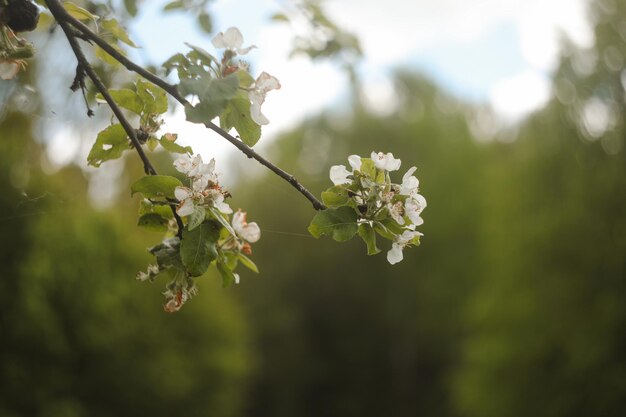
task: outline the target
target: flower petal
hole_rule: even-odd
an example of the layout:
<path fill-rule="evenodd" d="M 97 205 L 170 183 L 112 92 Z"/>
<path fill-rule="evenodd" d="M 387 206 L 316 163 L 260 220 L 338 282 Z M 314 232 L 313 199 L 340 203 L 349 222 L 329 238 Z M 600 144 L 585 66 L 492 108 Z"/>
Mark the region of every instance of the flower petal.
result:
<path fill-rule="evenodd" d="M 212 40 L 212 44 L 217 48 L 234 50 L 242 46 L 244 40 L 242 35 L 238 28 L 234 27 L 230 27 L 224 32 L 219 32 Z"/>
<path fill-rule="evenodd" d="M 387 258 L 388 262 L 392 265 L 396 264 L 403 260 L 402 246 L 395 243 L 393 243 L 391 248 L 387 253 Z"/>
<path fill-rule="evenodd" d="M 260 229 L 256 222 L 246 224 L 241 231 L 241 237 L 247 241 L 251 243 L 257 242 L 260 239 L 261 233 Z"/>
<path fill-rule="evenodd" d="M 330 168 L 330 178 L 334 185 L 338 185 L 348 183 L 351 181 L 347 177 L 352 174 L 347 170 L 345 166 L 341 165 L 335 165 Z"/>
<path fill-rule="evenodd" d="M 191 215 L 194 211 L 194 203 L 192 199 L 185 199 L 181 203 L 176 210 L 179 216 L 187 216 Z"/>
<path fill-rule="evenodd" d="M 361 157 L 357 155 L 350 155 L 348 158 L 349 163 L 353 170 L 360 170 L 361 166 Z"/>
<path fill-rule="evenodd" d="M 19 64 L 13 61 L 2 61 L 0 64 L 0 78 L 3 80 L 9 80 L 14 78 L 18 72 L 20 68 Z"/>
<path fill-rule="evenodd" d="M 177 200 L 181 201 L 192 198 L 193 194 L 193 191 L 187 187 L 177 186 L 175 189 L 174 193 Z"/>

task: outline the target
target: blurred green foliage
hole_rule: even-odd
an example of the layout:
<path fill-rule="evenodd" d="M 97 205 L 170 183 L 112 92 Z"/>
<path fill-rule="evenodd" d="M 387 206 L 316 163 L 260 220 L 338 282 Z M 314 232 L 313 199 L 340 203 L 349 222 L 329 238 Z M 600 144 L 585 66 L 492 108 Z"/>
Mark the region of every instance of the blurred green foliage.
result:
<path fill-rule="evenodd" d="M 88 183 L 79 169 L 68 167 L 50 177 L 40 171 L 41 148 L 29 139 L 30 119 L 13 113 L 0 124 L 0 400 L 0 416 L 393 416 L 623 416 L 626 412 L 626 173 L 624 88 L 615 57 L 626 57 L 623 21 L 626 11 L 624 2 L 595 2 L 596 46 L 588 52 L 567 46 L 555 80 L 555 99 L 520 126 L 500 136 L 516 141 L 476 141 L 469 128 L 475 109 L 448 96 L 427 81 L 411 74 L 397 74 L 401 113 L 381 118 L 360 110 L 349 120 L 321 116 L 284 136 L 270 150 L 273 160 L 318 192 L 329 186 L 328 166 L 344 163 L 348 154 L 368 155 L 372 150 L 390 151 L 403 159 L 402 172 L 415 163 L 427 203 L 422 247 L 405 251 L 405 261 L 392 268 L 382 257 L 366 257 L 364 244 L 356 240 L 343 244 L 312 239 L 305 230 L 314 211 L 283 181 L 270 175 L 244 180 L 232 191 L 235 205 L 245 207 L 264 235 L 253 251 L 262 275 L 245 274 L 239 286 L 221 290 L 217 276 L 200 279 L 200 294 L 179 313 L 169 316 L 159 309 L 161 286 L 138 283 L 132 277 L 149 259 L 143 249 L 158 240 L 158 236 L 140 233 L 134 224 L 136 201 L 123 197 L 113 210 L 91 210 L 86 194 Z M 601 134 L 584 109 L 591 102 L 608 108 L 613 121 Z M 139 175 L 138 162 L 127 159 Z"/>

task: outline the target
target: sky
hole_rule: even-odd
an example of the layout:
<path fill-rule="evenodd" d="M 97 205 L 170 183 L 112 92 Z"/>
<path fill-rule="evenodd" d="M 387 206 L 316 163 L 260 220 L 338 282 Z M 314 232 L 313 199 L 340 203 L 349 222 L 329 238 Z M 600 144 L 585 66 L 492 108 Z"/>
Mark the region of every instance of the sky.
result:
<path fill-rule="evenodd" d="M 326 0 L 323 4 L 329 16 L 341 27 L 356 34 L 364 50 L 364 58 L 358 67 L 370 110 L 381 113 L 393 111 L 396 96 L 390 78 L 396 68 L 406 68 L 420 71 L 438 83 L 440 87 L 462 99 L 490 106 L 505 125 L 517 122 L 532 111 L 541 107 L 550 97 L 550 75 L 557 65 L 560 41 L 564 34 L 581 47 L 592 46 L 594 38 L 586 17 L 588 0 L 417 0 Z M 215 32 L 237 25 L 245 37 L 244 46 L 253 44 L 258 47 L 244 58 L 250 62 L 253 76 L 265 71 L 280 79 L 282 89 L 269 93 L 262 111 L 270 120 L 257 147 L 260 151 L 280 133 L 325 110 L 345 108 L 348 102 L 348 81 L 344 72 L 333 62 L 312 62 L 306 57 L 289 58 L 294 35 L 300 28 L 270 21 L 270 17 L 291 0 L 213 0 L 211 10 Z M 132 39 L 142 48 L 129 52 L 135 61 L 160 64 L 173 54 L 187 50 L 185 42 L 197 45 L 215 54 L 219 54 L 211 44 L 211 37 L 203 33 L 184 12 L 163 14 L 161 10 L 166 0 L 144 1 L 140 14 L 129 29 Z M 222 158 L 235 150 L 231 145 L 213 135 L 202 126 L 187 123 L 180 108 L 175 114 L 167 118 L 165 130 L 179 133 L 180 142 L 206 157 Z M 68 159 L 52 145 L 57 151 L 50 153 L 62 164 Z"/>
<path fill-rule="evenodd" d="M 504 122 L 514 123 L 544 104 L 550 97 L 549 78 L 557 63 L 560 38 L 565 35 L 582 47 L 593 45 L 593 34 L 586 17 L 587 0 L 387 0 L 383 3 L 377 0 L 327 0 L 324 4 L 329 16 L 343 28 L 356 34 L 362 43 L 365 56 L 358 68 L 372 110 L 383 112 L 393 108 L 394 95 L 390 76 L 396 68 L 408 68 L 423 72 L 446 90 L 463 99 L 491 106 Z M 253 44 L 259 47 L 247 56 L 255 73 L 268 72 L 281 80 L 282 88 L 269 94 L 263 108 L 271 123 L 264 128 L 263 141 L 332 106 L 340 106 L 347 96 L 347 80 L 340 68 L 330 62 L 313 63 L 305 57 L 288 58 L 292 40 L 298 29 L 286 24 L 277 24 L 270 21 L 271 15 L 282 10 L 285 1 L 267 0 L 215 0 L 211 9 L 216 32 L 232 26 L 240 27 L 247 45 Z M 161 14 L 160 7 L 164 1 L 144 2 L 144 9 L 131 29 L 131 36 L 144 47 L 136 53 L 136 58 L 162 62 L 174 53 L 185 49 L 185 41 L 215 52 L 208 36 L 203 34 L 181 13 Z M 190 137 L 206 134 L 204 128 L 187 126 L 180 113 L 167 121 L 171 128 L 181 129 Z M 212 150 L 222 152 L 221 146 Z"/>

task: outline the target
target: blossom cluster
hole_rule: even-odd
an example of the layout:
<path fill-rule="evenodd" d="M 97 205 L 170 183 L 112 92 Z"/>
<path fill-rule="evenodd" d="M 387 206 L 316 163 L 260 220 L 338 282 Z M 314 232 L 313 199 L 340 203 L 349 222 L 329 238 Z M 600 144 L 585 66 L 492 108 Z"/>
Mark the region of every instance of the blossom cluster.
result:
<path fill-rule="evenodd" d="M 20 70 L 26 67 L 26 59 L 32 57 L 34 50 L 31 44 L 24 39 L 18 36 L 6 25 L 0 21 L 0 79 L 5 80 L 9 80 L 14 78 Z"/>
<path fill-rule="evenodd" d="M 372 152 L 370 158 L 362 158 L 357 155 L 348 156 L 348 163 L 353 170 L 349 171 L 343 164 L 330 167 L 330 178 L 335 186 L 332 194 L 345 191 L 348 197 L 345 204 L 354 207 L 358 216 L 358 223 L 370 225 L 379 235 L 392 240 L 392 247 L 387 253 L 387 259 L 390 264 L 396 264 L 403 259 L 403 248 L 419 243 L 419 238 L 424 235 L 415 229 L 424 223 L 421 214 L 427 205 L 426 200 L 419 192 L 419 180 L 413 175 L 417 167 L 410 167 L 404 175 L 400 184 L 392 183 L 389 174 L 400 169 L 401 161 L 395 158 L 392 153 Z"/>
<path fill-rule="evenodd" d="M 166 312 L 175 312 L 198 292 L 195 278 L 203 275 L 213 263 L 222 277 L 225 286 L 239 283 L 240 277 L 234 271 L 239 262 L 255 272 L 259 272 L 256 266 L 247 256 L 252 253 L 251 244 L 257 242 L 261 236 L 261 231 L 256 222 L 246 222 L 247 214 L 240 209 L 234 212 L 224 200 L 231 195 L 220 186 L 213 158 L 206 164 L 200 155 L 185 154 L 173 162 L 175 169 L 186 176 L 189 185 L 178 185 L 173 189 L 174 199 L 161 201 L 162 204 L 170 204 L 184 223 L 184 228 L 178 236 L 169 236 L 148 251 L 156 257 L 157 264 L 148 266 L 147 271 L 136 274 L 139 281 L 154 281 L 159 274 L 167 271 L 171 279 L 167 285 L 164 294 L 166 301 L 164 308 Z M 162 214 L 153 211 L 146 214 L 151 219 Z M 168 177 L 167 183 L 181 182 L 172 177 Z M 157 201 L 147 203 L 154 205 Z"/>
<path fill-rule="evenodd" d="M 186 175 L 190 182 L 190 187 L 180 186 L 176 187 L 175 194 L 179 204 L 176 210 L 180 216 L 188 216 L 194 213 L 197 207 L 213 207 L 225 214 L 229 214 L 233 212 L 228 204 L 223 201 L 230 194 L 221 188 L 218 183 L 218 176 L 215 170 L 215 160 L 212 158 L 208 164 L 203 162 L 201 155 L 197 155 L 193 157 L 185 154 L 174 161 L 174 166 L 176 170 Z"/>
<path fill-rule="evenodd" d="M 218 33 L 212 40 L 213 46 L 219 49 L 225 49 L 224 55 L 221 63 L 223 75 L 227 75 L 241 69 L 247 71 L 248 67 L 247 63 L 240 61 L 235 63 L 233 60 L 237 55 L 246 55 L 257 46 L 243 47 L 244 39 L 239 29 L 235 27 L 230 27 L 226 31 Z M 264 102 L 267 93 L 272 90 L 276 90 L 281 88 L 279 80 L 266 72 L 262 72 L 256 79 L 252 85 L 246 88 L 251 105 L 250 110 L 252 120 L 259 125 L 267 125 L 269 121 L 266 116 L 261 113 L 261 106 Z"/>

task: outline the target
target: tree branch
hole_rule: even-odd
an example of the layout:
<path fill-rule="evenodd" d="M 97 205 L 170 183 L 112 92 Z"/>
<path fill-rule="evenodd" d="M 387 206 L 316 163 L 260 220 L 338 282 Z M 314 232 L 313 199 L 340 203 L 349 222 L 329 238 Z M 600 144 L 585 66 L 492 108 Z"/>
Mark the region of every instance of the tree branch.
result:
<path fill-rule="evenodd" d="M 178 91 L 175 85 L 169 83 L 158 76 L 150 72 L 138 65 L 116 50 L 85 25 L 70 15 L 60 4 L 58 0 L 45 0 L 54 16 L 57 21 L 71 24 L 75 28 L 82 33 L 85 39 L 91 41 L 97 45 L 113 58 L 129 70 L 134 72 L 161 88 L 182 105 L 188 105 L 190 104 Z M 244 143 L 210 121 L 204 125 L 209 129 L 212 130 L 235 146 L 249 158 L 254 159 L 277 175 L 285 180 L 308 199 L 316 210 L 322 210 L 326 208 L 321 202 L 293 176 L 270 162 Z"/>
<path fill-rule="evenodd" d="M 83 72 L 90 78 L 109 106 L 127 134 L 144 165 L 144 170 L 147 175 L 157 175 L 157 173 L 144 151 L 134 129 L 126 118 L 117 104 L 113 99 L 104 85 L 86 58 L 77 40 L 73 30 L 69 26 L 62 16 L 68 15 L 64 8 L 55 0 L 45 0 L 51 12 L 63 30 L 78 62 L 77 74 L 77 78 L 79 78 L 78 72 Z M 182 231 L 184 226 L 182 220 L 173 206 L 172 211 L 177 223 L 179 237 L 182 236 Z"/>

